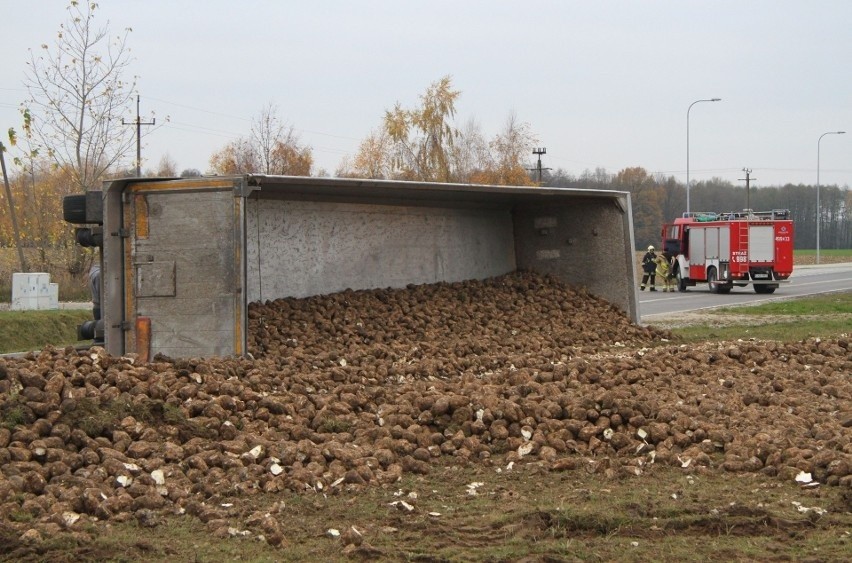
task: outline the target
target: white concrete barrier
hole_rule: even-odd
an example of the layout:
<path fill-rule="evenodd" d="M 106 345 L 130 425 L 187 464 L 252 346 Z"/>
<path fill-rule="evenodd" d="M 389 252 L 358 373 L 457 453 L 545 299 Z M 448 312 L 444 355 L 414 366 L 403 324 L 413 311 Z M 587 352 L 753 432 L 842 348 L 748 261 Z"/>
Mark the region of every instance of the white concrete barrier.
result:
<path fill-rule="evenodd" d="M 59 308 L 58 295 L 58 284 L 50 282 L 48 273 L 13 273 L 12 280 L 12 291 L 11 310 L 50 310 Z"/>

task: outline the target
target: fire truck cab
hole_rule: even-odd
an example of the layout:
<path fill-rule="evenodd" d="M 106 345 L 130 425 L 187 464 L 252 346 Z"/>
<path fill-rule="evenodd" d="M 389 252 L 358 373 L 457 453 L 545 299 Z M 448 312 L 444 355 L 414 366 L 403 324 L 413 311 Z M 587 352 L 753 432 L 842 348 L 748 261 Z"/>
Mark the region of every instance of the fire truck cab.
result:
<path fill-rule="evenodd" d="M 689 212 L 662 227 L 662 250 L 671 262 L 679 291 L 686 291 L 688 287 L 707 282 L 712 293 L 727 293 L 735 286 L 744 287 L 751 283 L 756 293 L 771 294 L 783 283 L 788 281 L 793 269 L 793 225 L 788 209 L 757 212 L 747 209 L 740 212 Z"/>

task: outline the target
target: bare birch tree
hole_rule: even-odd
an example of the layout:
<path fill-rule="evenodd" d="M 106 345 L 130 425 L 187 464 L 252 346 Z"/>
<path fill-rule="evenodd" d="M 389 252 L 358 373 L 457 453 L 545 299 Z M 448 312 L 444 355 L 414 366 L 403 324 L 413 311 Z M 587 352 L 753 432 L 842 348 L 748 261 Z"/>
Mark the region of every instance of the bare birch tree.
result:
<path fill-rule="evenodd" d="M 310 176 L 313 163 L 312 148 L 301 145 L 298 135 L 292 125 L 287 125 L 279 118 L 277 107 L 271 103 L 263 107 L 259 115 L 253 118 L 249 138 L 242 137 L 230 143 L 210 157 L 210 166 L 213 172 L 220 174 L 258 173 L 283 175 Z"/>
<path fill-rule="evenodd" d="M 135 87 L 135 77 L 124 81 L 131 61 L 127 40 L 130 31 L 128 27 L 120 35 L 110 36 L 108 26 L 97 27 L 95 21 L 96 3 L 73 1 L 68 6 L 69 19 L 62 24 L 52 45 L 42 44 L 38 51 L 30 50 L 25 83 L 29 98 L 22 109 L 31 115 L 33 133 L 47 155 L 59 166 L 70 170 L 75 183 L 81 191 L 97 187 L 108 171 L 129 154 L 134 145 L 134 128 L 122 126 L 121 117 L 128 112 Z"/>

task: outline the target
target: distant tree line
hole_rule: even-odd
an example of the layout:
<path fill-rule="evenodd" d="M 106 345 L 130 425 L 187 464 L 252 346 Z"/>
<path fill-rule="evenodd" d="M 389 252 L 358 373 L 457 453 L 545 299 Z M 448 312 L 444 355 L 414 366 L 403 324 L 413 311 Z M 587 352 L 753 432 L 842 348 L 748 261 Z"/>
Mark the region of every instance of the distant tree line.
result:
<path fill-rule="evenodd" d="M 686 210 L 686 187 L 673 177 L 653 176 L 641 167 L 625 169 L 613 175 L 600 168 L 574 176 L 560 169 L 546 175 L 543 182 L 544 186 L 623 191 L 630 192 L 633 211 L 634 232 L 637 249 L 659 243 L 661 226 L 681 215 Z M 746 189 L 744 185 L 735 185 L 718 177 L 710 180 L 693 183 L 690 192 L 690 211 L 711 211 L 715 212 L 738 211 L 749 208 L 755 211 L 788 209 L 795 224 L 795 249 L 812 249 L 816 247 L 817 212 L 816 207 L 816 187 L 812 185 L 794 184 Z M 834 185 L 820 185 L 820 247 L 827 249 L 852 248 L 852 190 Z"/>

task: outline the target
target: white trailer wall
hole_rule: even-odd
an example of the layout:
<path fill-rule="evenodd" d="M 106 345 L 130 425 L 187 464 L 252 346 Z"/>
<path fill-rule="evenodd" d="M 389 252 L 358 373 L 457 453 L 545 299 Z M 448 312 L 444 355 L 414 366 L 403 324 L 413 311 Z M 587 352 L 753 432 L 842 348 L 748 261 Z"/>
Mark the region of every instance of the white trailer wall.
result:
<path fill-rule="evenodd" d="M 346 289 L 368 289 L 487 278 L 512 271 L 516 268 L 512 221 L 509 209 L 444 208 L 413 206 L 369 205 L 350 203 L 264 199 L 252 198 L 246 207 L 246 284 L 248 301 L 262 301 L 285 297 L 300 297 L 337 292 Z"/>

